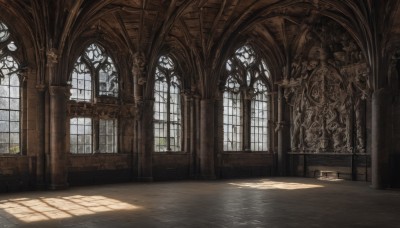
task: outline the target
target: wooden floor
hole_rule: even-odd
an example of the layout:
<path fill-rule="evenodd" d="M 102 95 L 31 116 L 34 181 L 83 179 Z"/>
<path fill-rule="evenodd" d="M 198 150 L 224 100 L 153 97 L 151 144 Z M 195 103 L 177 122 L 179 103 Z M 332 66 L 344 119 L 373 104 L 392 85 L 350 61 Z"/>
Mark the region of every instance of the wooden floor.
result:
<path fill-rule="evenodd" d="M 334 181 L 325 181 L 313 179 L 293 178 L 266 178 L 264 179 L 249 179 L 214 181 L 198 181 L 143 183 L 132 183 L 100 186 L 78 187 L 62 191 L 29 192 L 0 195 L 0 227 L 105 227 L 109 228 L 126 227 L 282 227 L 400 227 L 400 191 L 385 190 L 379 191 L 369 188 L 368 183 L 360 182 Z"/>

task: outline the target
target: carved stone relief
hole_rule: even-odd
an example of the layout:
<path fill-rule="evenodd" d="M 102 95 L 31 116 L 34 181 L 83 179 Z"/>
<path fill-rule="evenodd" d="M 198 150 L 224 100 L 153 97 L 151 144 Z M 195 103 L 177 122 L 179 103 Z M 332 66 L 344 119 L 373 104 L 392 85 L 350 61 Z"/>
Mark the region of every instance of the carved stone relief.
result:
<path fill-rule="evenodd" d="M 303 49 L 298 51 L 288 75 L 281 84 L 284 89 L 284 95 L 291 108 L 291 151 L 328 152 L 345 153 L 354 151 L 365 152 L 365 121 L 362 103 L 370 95 L 369 76 L 369 71 L 361 52 L 356 44 L 343 28 L 334 22 L 321 17 L 310 29 L 303 44 Z"/>

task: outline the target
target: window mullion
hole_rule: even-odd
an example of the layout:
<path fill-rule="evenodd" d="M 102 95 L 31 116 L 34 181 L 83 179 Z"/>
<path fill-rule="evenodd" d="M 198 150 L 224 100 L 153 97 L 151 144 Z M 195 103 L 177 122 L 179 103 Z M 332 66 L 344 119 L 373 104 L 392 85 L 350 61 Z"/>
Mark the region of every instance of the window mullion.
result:
<path fill-rule="evenodd" d="M 167 151 L 171 151 L 170 142 L 170 136 L 171 138 L 170 131 L 170 123 L 171 125 L 170 116 L 170 98 L 171 100 L 170 89 L 171 82 L 170 80 L 166 80 L 168 81 L 167 84 L 168 84 L 167 89 Z"/>
<path fill-rule="evenodd" d="M 250 138 L 251 132 L 251 99 L 248 98 L 248 96 L 243 96 L 242 95 L 244 104 L 243 107 L 243 112 L 244 112 L 242 116 L 243 116 L 243 148 L 245 151 L 249 151 L 251 147 L 250 148 L 251 142 Z"/>
<path fill-rule="evenodd" d="M 92 131 L 93 142 L 92 149 L 93 147 L 92 152 L 95 153 L 99 153 L 99 119 L 97 118 L 93 118 Z"/>

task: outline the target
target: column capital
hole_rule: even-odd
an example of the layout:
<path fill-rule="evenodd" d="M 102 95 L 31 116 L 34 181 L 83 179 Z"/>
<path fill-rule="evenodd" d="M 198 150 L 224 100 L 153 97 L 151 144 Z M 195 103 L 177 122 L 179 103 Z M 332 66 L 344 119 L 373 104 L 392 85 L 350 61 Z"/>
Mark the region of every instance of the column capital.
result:
<path fill-rule="evenodd" d="M 71 96 L 70 90 L 70 86 L 62 86 L 56 85 L 52 85 L 50 86 L 49 87 L 49 91 L 51 96 L 53 96 L 62 95 L 62 94 L 68 98 Z"/>
<path fill-rule="evenodd" d="M 47 86 L 44 84 L 38 84 L 37 83 L 36 88 L 39 92 L 44 92 L 46 90 Z"/>

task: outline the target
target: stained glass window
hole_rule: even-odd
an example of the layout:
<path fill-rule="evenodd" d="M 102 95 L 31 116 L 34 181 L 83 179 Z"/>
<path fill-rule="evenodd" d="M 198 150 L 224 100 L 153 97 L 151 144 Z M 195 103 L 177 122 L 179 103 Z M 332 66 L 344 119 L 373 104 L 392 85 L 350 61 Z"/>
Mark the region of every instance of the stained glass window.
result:
<path fill-rule="evenodd" d="M 181 151 L 181 112 L 180 89 L 180 85 L 177 77 L 175 73 L 175 66 L 171 58 L 167 56 L 161 56 L 159 59 L 155 74 L 156 75 L 155 88 L 154 121 L 154 140 L 155 151 Z"/>
<path fill-rule="evenodd" d="M 268 91 L 266 83 L 269 79 L 269 72 L 266 64 L 264 60 L 258 56 L 252 47 L 247 44 L 236 50 L 232 57 L 226 61 L 226 68 L 228 75 L 223 96 L 223 111 L 224 151 L 240 151 L 244 150 L 259 151 L 268 151 L 268 116 L 269 112 Z M 246 112 L 251 115 L 242 115 Z"/>
<path fill-rule="evenodd" d="M 16 59 L 12 56 L 12 52 L 17 51 L 17 45 L 11 39 L 11 35 L 7 27 L 4 23 L 0 22 L 0 47 L 2 47 L 0 50 L 0 154 L 17 154 L 21 152 L 20 145 L 20 118 L 21 110 L 20 112 L 21 94 L 20 79 L 18 74 L 19 65 Z"/>

